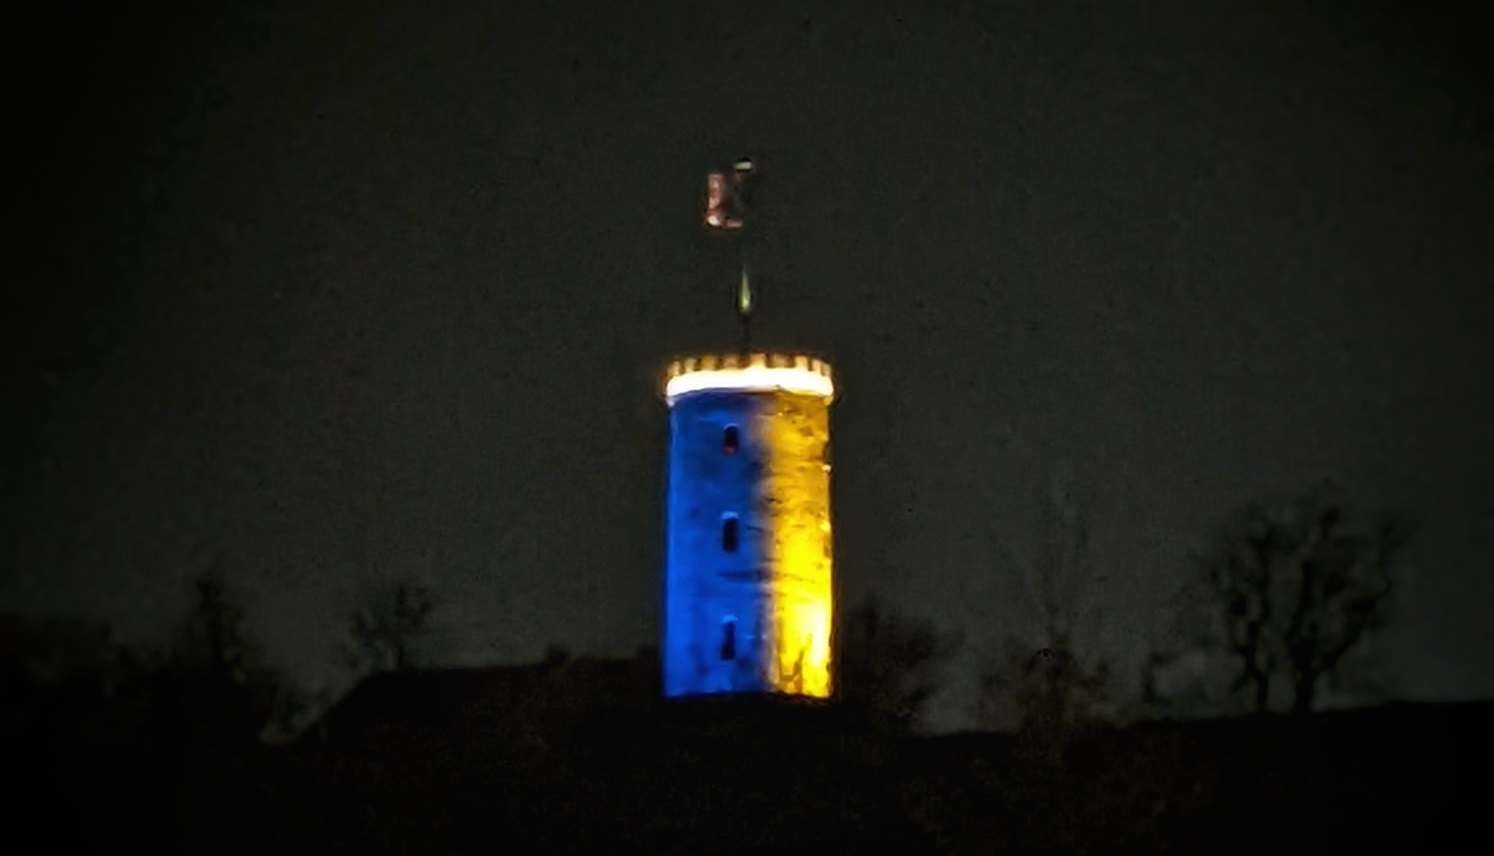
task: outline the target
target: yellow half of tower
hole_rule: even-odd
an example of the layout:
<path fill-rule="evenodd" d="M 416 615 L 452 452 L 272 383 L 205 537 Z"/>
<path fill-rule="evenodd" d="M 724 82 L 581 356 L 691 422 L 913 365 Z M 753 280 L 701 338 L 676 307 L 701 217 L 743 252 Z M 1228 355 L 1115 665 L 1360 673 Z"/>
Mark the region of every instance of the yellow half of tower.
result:
<path fill-rule="evenodd" d="M 822 698 L 832 693 L 831 664 L 831 641 L 833 606 L 833 548 L 830 506 L 829 397 L 798 392 L 780 391 L 771 394 L 772 407 L 757 427 L 766 453 L 761 484 L 767 542 L 764 569 L 771 643 L 768 679 L 773 691 Z"/>

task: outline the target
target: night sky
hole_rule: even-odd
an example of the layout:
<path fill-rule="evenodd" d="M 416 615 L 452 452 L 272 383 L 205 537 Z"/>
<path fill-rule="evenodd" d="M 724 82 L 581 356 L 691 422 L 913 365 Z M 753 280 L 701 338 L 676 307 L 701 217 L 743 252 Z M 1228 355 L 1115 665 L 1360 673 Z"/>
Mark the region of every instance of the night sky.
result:
<path fill-rule="evenodd" d="M 1161 635 L 1190 550 L 1237 504 L 1335 478 L 1364 509 L 1404 508 L 1422 525 L 1402 565 L 1394 622 L 1376 645 L 1401 697 L 1428 700 L 1494 696 L 1494 406 L 1494 190 L 1487 91 L 1451 38 L 1458 24 L 1312 2 L 911 4 L 888 2 L 575 4 L 240 3 L 233 14 L 132 9 L 112 19 L 36 19 L 14 33 L 31 72 L 12 76 L 11 282 L 3 324 L 8 375 L 1 608 L 107 621 L 124 641 L 156 640 L 188 608 L 193 576 L 221 570 L 269 656 L 311 684 L 330 680 L 346 615 L 404 576 L 435 590 L 431 663 L 472 664 L 533 659 L 553 645 L 619 655 L 655 639 L 659 612 L 666 416 L 657 377 L 671 356 L 734 347 L 732 261 L 699 228 L 705 171 L 750 153 L 763 172 L 757 343 L 831 358 L 844 393 L 834 408 L 837 565 L 843 603 L 873 592 L 901 611 L 964 634 L 966 652 L 941 716 L 958 722 L 963 676 L 1006 635 L 1039 640 L 1022 579 L 1041 553 L 1043 501 L 1060 490 L 1092 527 L 1091 646 L 1125 673 Z"/>

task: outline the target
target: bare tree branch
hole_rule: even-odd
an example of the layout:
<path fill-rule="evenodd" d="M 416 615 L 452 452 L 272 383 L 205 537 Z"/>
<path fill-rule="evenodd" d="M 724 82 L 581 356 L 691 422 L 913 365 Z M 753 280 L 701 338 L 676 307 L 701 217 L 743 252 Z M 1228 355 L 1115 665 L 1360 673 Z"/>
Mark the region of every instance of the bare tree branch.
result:
<path fill-rule="evenodd" d="M 1209 550 L 1194 558 L 1198 573 L 1188 607 L 1212 618 L 1197 625 L 1190 642 L 1195 647 L 1224 649 L 1235 662 L 1231 692 L 1249 692 L 1253 711 L 1269 713 L 1278 696 L 1285 695 L 1290 712 L 1301 714 L 1311 711 L 1324 677 L 1338 669 L 1346 655 L 1383 623 L 1391 591 L 1390 561 L 1408 541 L 1411 529 L 1398 519 L 1366 529 L 1350 527 L 1344 504 L 1331 486 L 1324 486 L 1279 505 L 1252 504 L 1243 509 L 1221 532 Z"/>

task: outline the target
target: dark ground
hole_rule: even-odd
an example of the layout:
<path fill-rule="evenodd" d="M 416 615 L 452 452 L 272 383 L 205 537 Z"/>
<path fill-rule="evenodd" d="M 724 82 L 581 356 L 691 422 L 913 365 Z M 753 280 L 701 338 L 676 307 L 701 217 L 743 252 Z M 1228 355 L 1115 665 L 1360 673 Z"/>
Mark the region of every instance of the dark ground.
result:
<path fill-rule="evenodd" d="M 157 677 L 151 689 L 105 699 L 91 686 L 23 695 L 13 675 L 7 693 L 8 771 L 22 780 L 31 806 L 17 816 L 40 825 L 54 843 L 97 851 L 141 843 L 159 851 L 426 853 L 531 851 L 750 852 L 819 848 L 988 853 L 1228 853 L 1280 848 L 1345 852 L 1401 840 L 1437 853 L 1469 830 L 1483 812 L 1488 753 L 1484 736 L 1494 705 L 1396 706 L 1306 718 L 1152 724 L 1071 734 L 1062 748 L 1007 735 L 909 736 L 894 722 L 840 705 L 657 701 L 647 659 L 636 662 L 556 661 L 531 667 L 384 675 L 369 680 L 287 748 L 267 748 L 255 739 L 264 714 L 234 681 Z"/>

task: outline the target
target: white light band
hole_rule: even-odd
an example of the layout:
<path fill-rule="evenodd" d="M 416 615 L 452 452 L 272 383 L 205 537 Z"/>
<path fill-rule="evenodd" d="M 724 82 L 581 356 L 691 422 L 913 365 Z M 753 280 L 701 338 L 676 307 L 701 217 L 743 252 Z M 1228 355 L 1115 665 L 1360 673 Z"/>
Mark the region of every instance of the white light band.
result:
<path fill-rule="evenodd" d="M 664 398 L 671 404 L 679 397 L 695 392 L 710 391 L 733 392 L 771 392 L 778 391 L 832 398 L 834 394 L 834 382 L 826 373 L 800 367 L 773 367 L 755 364 L 742 367 L 686 372 L 667 379 Z"/>

